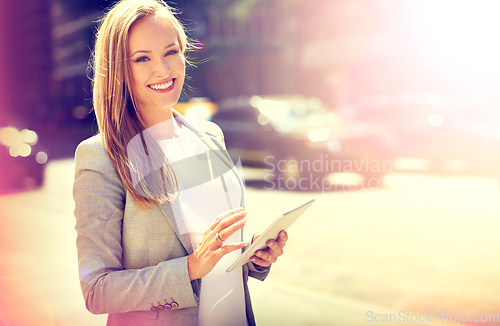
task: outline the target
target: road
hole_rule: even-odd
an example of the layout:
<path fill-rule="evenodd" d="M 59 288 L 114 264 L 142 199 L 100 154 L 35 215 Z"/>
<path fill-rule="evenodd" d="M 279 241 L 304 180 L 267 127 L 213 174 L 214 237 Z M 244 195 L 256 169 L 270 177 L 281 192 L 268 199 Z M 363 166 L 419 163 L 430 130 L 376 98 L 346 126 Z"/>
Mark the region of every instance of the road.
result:
<path fill-rule="evenodd" d="M 258 325 L 460 325 L 500 325 L 500 322 L 473 323 L 473 318 L 494 318 L 500 314 L 500 236 L 500 194 L 495 180 L 485 177 L 455 176 L 438 176 L 422 174 L 394 174 L 386 176 L 381 188 L 367 189 L 345 186 L 320 192 L 272 190 L 264 183 L 262 171 L 246 169 L 249 219 L 246 229 L 248 233 L 263 229 L 278 214 L 312 198 L 317 202 L 289 230 L 290 238 L 283 255 L 264 282 L 250 280 L 250 287 Z M 60 160 L 49 163 L 46 172 L 47 178 L 42 190 L 0 196 L 0 325 L 41 325 L 74 326 L 105 325 L 105 316 L 95 316 L 86 311 L 79 287 L 76 254 L 72 194 L 73 160 Z M 418 323 L 410 318 L 427 318 Z M 391 316 L 400 319 L 385 322 Z"/>

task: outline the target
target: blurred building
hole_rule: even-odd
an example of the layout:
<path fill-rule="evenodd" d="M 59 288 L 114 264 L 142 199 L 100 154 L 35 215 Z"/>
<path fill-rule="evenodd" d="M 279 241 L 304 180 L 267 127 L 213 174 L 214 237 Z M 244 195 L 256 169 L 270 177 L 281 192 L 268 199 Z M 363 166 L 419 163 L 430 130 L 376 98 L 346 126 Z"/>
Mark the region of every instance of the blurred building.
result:
<path fill-rule="evenodd" d="M 209 59 L 193 71 L 195 87 L 204 95 L 216 100 L 239 95 L 265 94 L 299 94 L 318 97 L 333 106 L 361 97 L 367 93 L 390 92 L 405 88 L 418 88 L 412 84 L 415 80 L 407 77 L 421 74 L 422 68 L 408 63 L 416 54 L 412 52 L 411 40 L 405 39 L 404 18 L 405 1 L 325 0 L 270 0 L 266 1 L 255 1 L 246 15 L 236 17 L 227 14 L 226 8 L 218 0 L 207 4 L 202 9 L 187 7 L 186 12 L 195 22 L 202 21 L 201 26 L 193 22 L 194 34 L 203 44 L 203 55 Z M 239 1 L 225 1 L 226 6 Z"/>
<path fill-rule="evenodd" d="M 52 48 L 51 41 L 49 12 L 50 8 L 49 0 L 25 0 L 21 6 L 18 1 L 4 0 L 0 4 L 0 95 L 0 123 L 5 124 L 12 124 L 35 128 L 48 119 L 49 110 L 52 62 L 51 53 Z"/>
<path fill-rule="evenodd" d="M 357 88 L 367 88 L 350 85 L 362 83 L 381 86 L 386 75 L 378 73 L 363 73 L 374 66 L 368 63 L 375 52 L 385 50 L 379 45 L 389 27 L 382 7 L 369 0 L 365 7 L 356 1 L 334 0 L 288 1 L 276 0 L 249 2 L 253 4 L 244 15 L 229 15 L 226 7 L 245 1 L 198 1 L 193 0 L 180 3 L 184 10 L 180 16 L 191 31 L 191 35 L 204 45 L 192 55 L 194 62 L 201 61 L 197 68 L 187 70 L 192 77 L 188 82 L 194 90 L 187 90 L 187 96 L 205 96 L 214 100 L 241 95 L 265 94 L 300 94 L 319 97 L 332 104 L 337 100 L 339 90 L 348 88 L 348 93 Z M 2 83 L 17 84 L 16 93 L 22 88 L 23 110 L 35 113 L 30 115 L 35 120 L 48 124 L 46 130 L 56 130 L 60 123 L 82 125 L 81 122 L 93 123 L 94 119 L 91 114 L 91 86 L 89 78 L 88 61 L 91 55 L 93 39 L 100 13 L 113 2 L 102 0 L 79 0 L 31 0 L 22 10 L 11 1 L 3 1 L 4 13 L 10 13 L 8 19 L 3 21 L 3 44 L 15 44 L 13 52 L 5 55 L 11 57 L 22 58 L 24 63 L 21 68 L 7 63 L 10 59 L 2 60 L 10 78 L 3 78 Z M 31 75 L 30 82 L 26 83 L 25 75 Z M 21 14 L 23 19 L 14 19 Z"/>
<path fill-rule="evenodd" d="M 191 55 L 197 68 L 188 70 L 189 78 L 185 97 L 204 96 L 216 101 L 224 98 L 242 95 L 299 94 L 318 97 L 332 106 L 354 101 L 368 94 L 418 90 L 422 86 L 431 91 L 446 84 L 440 76 L 427 68 L 418 47 L 414 43 L 408 22 L 412 0 L 276 0 L 258 1 L 236 0 L 185 0 L 176 4 L 182 9 L 180 17 L 187 26 L 192 37 L 200 41 L 203 47 Z M 8 107 L 16 106 L 15 112 L 28 112 L 31 120 L 47 124 L 46 130 L 56 130 L 61 124 L 88 125 L 94 123 L 91 107 L 91 84 L 89 78 L 88 61 L 91 55 L 93 39 L 99 17 L 103 10 L 115 1 L 107 0 L 26 0 L 21 7 L 12 0 L 2 0 L 0 43 L 10 51 L 2 51 L 1 69 L 5 72 L 0 79 L 4 113 Z M 236 13 L 228 9 L 241 8 Z"/>
<path fill-rule="evenodd" d="M 53 0 L 51 10 L 53 52 L 52 57 L 54 64 L 53 70 L 51 75 L 53 80 L 53 104 L 57 120 L 79 125 L 83 122 L 91 123 L 94 119 L 90 113 L 92 108 L 91 100 L 92 96 L 91 81 L 91 70 L 88 65 L 92 50 L 93 38 L 97 27 L 97 23 L 102 11 L 110 3 L 103 0 L 84 1 L 76 0 L 69 1 L 65 0 Z"/>
<path fill-rule="evenodd" d="M 220 5 L 208 5 L 204 16 L 206 32 L 202 34 L 200 40 L 203 44 L 205 57 L 208 57 L 208 61 L 199 66 L 198 81 L 196 87 L 214 100 L 241 95 L 291 93 L 296 92 L 296 77 L 293 69 L 296 63 L 297 56 L 293 54 L 296 47 L 294 35 L 296 28 L 294 21 L 282 12 L 281 1 L 267 1 L 257 3 L 248 16 L 242 18 L 228 17 Z"/>

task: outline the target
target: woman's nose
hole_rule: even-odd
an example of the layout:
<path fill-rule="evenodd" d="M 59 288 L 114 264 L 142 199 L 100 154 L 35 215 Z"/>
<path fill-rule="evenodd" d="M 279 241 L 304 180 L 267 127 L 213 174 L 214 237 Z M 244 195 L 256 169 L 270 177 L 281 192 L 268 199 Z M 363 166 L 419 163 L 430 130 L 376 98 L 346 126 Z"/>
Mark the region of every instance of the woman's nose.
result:
<path fill-rule="evenodd" d="M 169 76 L 171 69 L 170 71 L 170 67 L 167 61 L 165 60 L 159 60 L 155 66 L 155 72 L 158 76 L 165 77 Z"/>

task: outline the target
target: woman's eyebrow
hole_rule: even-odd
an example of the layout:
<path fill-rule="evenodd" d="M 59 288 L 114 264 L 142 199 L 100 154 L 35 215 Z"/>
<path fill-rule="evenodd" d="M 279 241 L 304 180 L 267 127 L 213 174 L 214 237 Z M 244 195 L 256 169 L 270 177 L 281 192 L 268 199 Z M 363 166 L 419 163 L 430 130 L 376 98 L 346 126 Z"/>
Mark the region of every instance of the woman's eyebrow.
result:
<path fill-rule="evenodd" d="M 151 51 L 145 50 L 139 50 L 135 52 L 130 56 L 133 56 L 138 53 L 151 53 Z"/>
<path fill-rule="evenodd" d="M 133 56 L 138 53 L 151 53 L 151 51 L 149 50 L 137 50 L 139 51 L 135 51 L 131 56 Z M 173 46 L 175 46 L 179 44 L 176 42 L 173 43 L 164 47 L 164 49 L 167 49 Z"/>
<path fill-rule="evenodd" d="M 166 46 L 165 47 L 164 49 L 170 48 L 170 47 L 178 45 L 178 44 L 179 43 L 175 42 L 171 44 Z"/>

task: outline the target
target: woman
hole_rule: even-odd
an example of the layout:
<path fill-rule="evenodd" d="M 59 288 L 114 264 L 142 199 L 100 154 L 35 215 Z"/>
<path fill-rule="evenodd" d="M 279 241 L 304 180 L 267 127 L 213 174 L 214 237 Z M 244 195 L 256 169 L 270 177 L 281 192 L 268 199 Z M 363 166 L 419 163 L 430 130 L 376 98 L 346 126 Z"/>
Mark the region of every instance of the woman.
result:
<path fill-rule="evenodd" d="M 263 280 L 269 272 L 269 267 L 282 253 L 287 237 L 284 230 L 275 241 L 268 241 L 268 249 L 257 251 L 248 264 L 230 274 L 224 271 L 247 244 L 241 240 L 247 213 L 244 209 L 244 186 L 225 149 L 221 129 L 211 122 L 192 124 L 171 108 L 179 99 L 185 76 L 186 52 L 191 46 L 181 25 L 167 5 L 159 0 L 121 0 L 107 13 L 101 22 L 96 39 L 94 58 L 93 102 L 100 133 L 82 142 L 75 153 L 76 171 L 74 190 L 76 224 L 80 279 L 87 309 L 96 314 L 109 313 L 107 325 L 255 325 L 247 284 L 248 276 Z"/>

